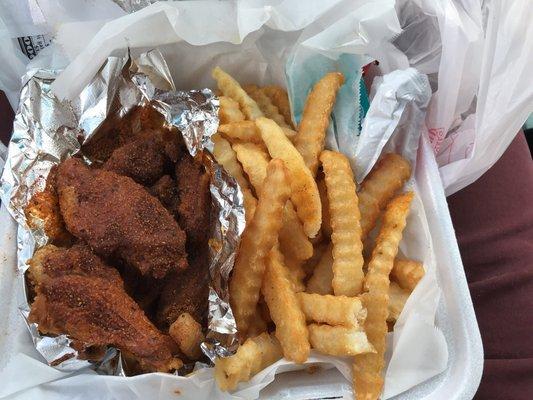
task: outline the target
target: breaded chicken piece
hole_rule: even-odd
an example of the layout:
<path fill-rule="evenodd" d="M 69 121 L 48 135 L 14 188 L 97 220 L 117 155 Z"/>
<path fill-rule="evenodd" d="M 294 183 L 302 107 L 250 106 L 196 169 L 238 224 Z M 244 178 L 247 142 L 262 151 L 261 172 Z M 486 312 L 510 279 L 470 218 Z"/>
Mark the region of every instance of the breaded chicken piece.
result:
<path fill-rule="evenodd" d="M 177 216 L 179 224 L 186 232 L 188 238 L 188 247 L 190 250 L 190 243 L 194 246 L 200 246 L 206 243 L 209 235 L 210 227 L 211 196 L 209 187 L 210 181 L 210 177 L 203 165 L 197 162 L 189 155 L 184 155 L 176 165 L 176 180 L 178 188 L 178 196 L 179 200 L 176 209 Z"/>
<path fill-rule="evenodd" d="M 66 229 L 60 212 L 57 193 L 55 185 L 56 179 L 56 168 L 54 167 L 49 173 L 44 190 L 35 194 L 30 200 L 24 211 L 28 225 L 33 229 L 42 228 L 52 243 L 59 245 L 66 245 L 70 243 L 73 238 Z"/>
<path fill-rule="evenodd" d="M 114 150 L 110 157 L 103 166 L 103 169 L 115 172 L 121 175 L 127 176 L 144 185 L 150 185 L 157 181 L 163 175 L 171 170 L 173 164 L 177 161 L 180 150 L 178 135 L 174 132 L 164 129 L 142 131 L 134 136 L 132 140 Z"/>
<path fill-rule="evenodd" d="M 172 356 L 178 351 L 170 338 L 157 330 L 134 301 L 125 293 L 120 277 L 115 269 L 108 266 L 85 245 L 76 245 L 68 249 L 57 248 L 50 246 L 38 251 L 30 263 L 30 274 L 35 285 L 36 296 L 31 306 L 29 320 L 38 324 L 39 332 L 46 334 L 67 334 L 71 339 L 87 348 L 111 345 L 123 351 L 135 359 L 143 371 L 167 371 L 181 367 L 182 361 Z"/>
<path fill-rule="evenodd" d="M 198 249 L 197 254 L 194 254 L 189 257 L 189 268 L 182 273 L 175 273 L 168 276 L 159 301 L 156 319 L 161 328 L 167 329 L 182 313 L 188 313 L 201 325 L 205 326 L 205 319 L 207 312 L 209 289 L 209 270 L 207 244 L 204 249 Z"/>
<path fill-rule="evenodd" d="M 85 241 L 98 254 L 104 257 L 114 257 L 131 267 L 135 268 L 143 275 L 159 279 L 165 277 L 169 272 L 185 269 L 187 265 L 185 246 L 185 234 L 171 215 L 158 200 L 149 194 L 146 189 L 129 178 L 107 171 L 89 169 L 80 159 L 72 158 L 61 163 L 58 168 L 57 185 L 60 207 L 67 229 L 75 236 Z"/>

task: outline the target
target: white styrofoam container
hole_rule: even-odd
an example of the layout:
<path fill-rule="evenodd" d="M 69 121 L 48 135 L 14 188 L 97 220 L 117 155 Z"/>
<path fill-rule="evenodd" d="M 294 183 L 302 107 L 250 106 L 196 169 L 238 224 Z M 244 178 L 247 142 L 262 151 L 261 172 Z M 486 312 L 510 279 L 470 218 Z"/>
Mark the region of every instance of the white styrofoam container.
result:
<path fill-rule="evenodd" d="M 475 316 L 457 243 L 434 155 L 427 141 L 423 138 L 419 149 L 415 178 L 418 184 L 420 197 L 423 202 L 432 236 L 433 246 L 437 260 L 438 280 L 443 292 L 437 314 L 436 325 L 444 333 L 448 347 L 449 357 L 447 369 L 439 375 L 395 397 L 395 400 L 413 399 L 440 400 L 470 399 L 474 396 L 481 378 L 483 363 L 483 352 L 480 334 Z M 16 227 L 3 207 L 0 216 L 0 315 L 3 322 L 0 326 L 0 370 L 4 367 L 8 359 L 19 351 L 13 339 L 13 335 L 27 335 L 24 325 L 16 310 L 18 293 L 16 274 L 16 260 L 15 253 Z M 335 369 L 310 374 L 303 372 L 291 372 L 277 376 L 276 380 L 261 392 L 261 399 L 295 399 L 346 398 L 350 397 L 350 383 Z"/>

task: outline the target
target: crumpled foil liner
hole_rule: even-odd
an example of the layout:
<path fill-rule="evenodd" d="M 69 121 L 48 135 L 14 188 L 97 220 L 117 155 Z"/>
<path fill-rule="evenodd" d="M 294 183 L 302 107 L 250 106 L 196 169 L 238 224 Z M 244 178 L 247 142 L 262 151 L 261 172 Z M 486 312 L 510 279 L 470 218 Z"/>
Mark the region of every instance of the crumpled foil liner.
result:
<path fill-rule="evenodd" d="M 24 210 L 32 196 L 44 188 L 48 174 L 53 166 L 80 151 L 82 145 L 94 136 L 108 116 L 124 117 L 133 107 L 150 105 L 163 115 L 167 125 L 176 127 L 182 135 L 191 156 L 206 149 L 202 158 L 207 169 L 211 172 L 212 220 L 210 247 L 210 282 L 207 336 L 201 350 L 213 361 L 215 356 L 232 354 L 237 346 L 236 325 L 229 303 L 228 282 L 239 240 L 245 224 L 242 194 L 238 185 L 212 158 L 210 137 L 217 131 L 219 101 L 210 90 L 176 91 L 167 66 L 161 54 L 153 49 L 133 60 L 128 56 L 110 57 L 91 82 L 74 102 L 61 102 L 50 92 L 50 86 L 60 71 L 46 70 L 32 70 L 24 77 L 21 97 L 5 167 L 1 180 L 1 198 L 18 224 L 17 241 L 18 268 L 23 291 L 27 289 L 25 277 L 27 262 L 37 249 L 48 243 L 42 224 L 34 228 L 28 227 Z M 37 324 L 27 321 L 31 305 L 27 302 L 19 307 L 26 322 L 36 348 L 49 364 L 63 371 L 75 371 L 89 366 L 100 373 L 126 376 L 119 350 L 110 347 L 103 358 L 97 362 L 81 360 L 66 334 L 55 337 L 40 335 Z"/>

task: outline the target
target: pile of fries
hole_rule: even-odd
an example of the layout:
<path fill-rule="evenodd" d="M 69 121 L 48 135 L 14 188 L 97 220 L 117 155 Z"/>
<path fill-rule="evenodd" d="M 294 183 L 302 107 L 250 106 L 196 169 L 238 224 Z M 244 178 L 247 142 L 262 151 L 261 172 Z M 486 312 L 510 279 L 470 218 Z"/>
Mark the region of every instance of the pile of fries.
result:
<path fill-rule="evenodd" d="M 221 390 L 234 390 L 237 386 L 282 357 L 297 363 L 305 362 L 312 349 L 328 355 L 353 357 L 353 380 L 357 399 L 378 399 L 382 391 L 386 334 L 398 317 L 410 293 L 424 274 L 423 265 L 414 261 L 396 259 L 413 192 L 397 194 L 412 174 L 409 162 L 397 154 L 385 154 L 358 189 L 349 161 L 342 153 L 324 149 L 326 131 L 338 91 L 345 79 L 339 72 L 328 73 L 315 84 L 307 99 L 301 121 L 297 129 L 292 122 L 287 92 L 278 86 L 258 87 L 254 85 L 242 86 L 228 74 L 218 67 L 212 71 L 220 92 L 220 127 L 213 139 L 215 158 L 238 182 L 242 190 L 246 215 L 246 224 L 230 282 L 230 301 L 237 324 L 241 345 L 234 356 L 218 359 L 215 364 L 215 376 Z M 367 238 L 379 219 L 382 223 L 374 240 Z"/>

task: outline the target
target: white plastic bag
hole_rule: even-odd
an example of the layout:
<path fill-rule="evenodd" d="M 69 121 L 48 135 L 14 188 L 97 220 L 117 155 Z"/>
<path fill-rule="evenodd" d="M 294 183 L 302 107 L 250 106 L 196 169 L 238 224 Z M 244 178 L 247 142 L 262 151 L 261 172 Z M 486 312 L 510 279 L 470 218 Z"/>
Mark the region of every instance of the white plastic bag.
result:
<path fill-rule="evenodd" d="M 426 128 L 437 156 L 441 177 L 448 196 L 473 182 L 495 163 L 503 153 L 533 109 L 533 25 L 531 21 L 533 14 L 533 2 L 529 0 L 445 0 L 399 0 L 396 5 L 404 32 L 397 38 L 396 43 L 408 57 L 411 65 L 428 74 L 436 74 L 437 89 L 431 100 L 426 119 Z"/>

